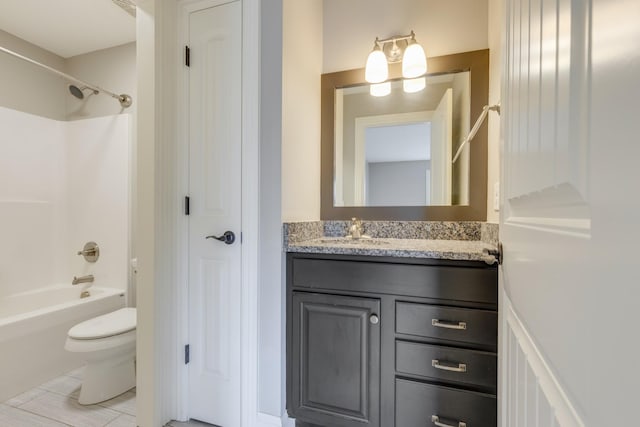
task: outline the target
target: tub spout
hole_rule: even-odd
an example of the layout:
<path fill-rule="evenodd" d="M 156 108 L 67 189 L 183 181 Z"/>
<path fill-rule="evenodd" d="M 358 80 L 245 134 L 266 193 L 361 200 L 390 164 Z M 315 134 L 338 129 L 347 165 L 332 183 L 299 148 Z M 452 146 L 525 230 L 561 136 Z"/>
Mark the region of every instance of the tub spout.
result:
<path fill-rule="evenodd" d="M 82 283 L 89 283 L 94 281 L 94 276 L 92 275 L 86 275 L 88 276 L 85 276 L 77 277 L 75 275 L 72 281 L 72 285 L 76 285 Z"/>

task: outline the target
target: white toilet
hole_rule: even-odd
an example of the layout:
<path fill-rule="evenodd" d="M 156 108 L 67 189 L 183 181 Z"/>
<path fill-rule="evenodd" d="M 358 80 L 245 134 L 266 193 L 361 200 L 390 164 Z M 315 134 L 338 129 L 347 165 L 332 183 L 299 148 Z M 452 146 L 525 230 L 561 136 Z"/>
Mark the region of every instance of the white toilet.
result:
<path fill-rule="evenodd" d="M 125 392 L 135 386 L 136 317 L 136 308 L 123 308 L 118 310 L 77 324 L 68 331 L 68 335 L 65 345 L 65 349 L 71 352 L 82 353 L 87 364 L 84 371 L 80 394 L 78 400 L 80 404 L 87 405 L 105 401 Z"/>

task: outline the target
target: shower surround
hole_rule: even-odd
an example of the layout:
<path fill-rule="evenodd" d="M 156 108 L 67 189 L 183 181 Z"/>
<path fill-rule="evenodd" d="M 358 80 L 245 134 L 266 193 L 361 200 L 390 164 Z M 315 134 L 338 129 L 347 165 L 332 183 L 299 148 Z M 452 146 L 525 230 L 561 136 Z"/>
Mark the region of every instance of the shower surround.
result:
<path fill-rule="evenodd" d="M 68 287 L 71 294 L 77 291 L 79 297 L 82 285 L 71 287 L 72 277 L 93 274 L 95 278 L 94 287 L 113 288 L 113 294 L 124 294 L 127 290 L 128 280 L 130 165 L 130 128 L 128 115 L 118 115 L 68 122 L 57 121 L 0 107 L 0 306 L 20 295 L 41 294 L 49 289 Z M 33 334 L 32 354 L 46 355 L 33 370 L 42 374 L 21 384 L 21 388 L 33 386 L 62 373 L 70 367 L 47 363 L 63 356 L 66 331 L 58 331 L 59 337 L 49 337 L 45 345 L 37 346 L 39 339 L 33 328 L 24 328 L 24 335 Z M 88 240 L 98 242 L 101 252 L 99 261 L 91 265 L 76 254 Z M 6 355 L 12 347 L 11 339 L 30 340 L 28 336 L 16 337 L 13 332 L 10 337 L 0 331 L 0 352 Z M 5 326 L 9 318 L 22 318 L 30 314 L 12 312 L 8 318 L 0 318 L 0 325 Z M 89 318 L 99 314 L 88 310 L 83 316 Z M 43 326 L 56 320 L 43 318 Z M 12 369 L 10 365 L 3 364 L 0 370 Z M 15 355 L 18 363 L 22 355 Z"/>

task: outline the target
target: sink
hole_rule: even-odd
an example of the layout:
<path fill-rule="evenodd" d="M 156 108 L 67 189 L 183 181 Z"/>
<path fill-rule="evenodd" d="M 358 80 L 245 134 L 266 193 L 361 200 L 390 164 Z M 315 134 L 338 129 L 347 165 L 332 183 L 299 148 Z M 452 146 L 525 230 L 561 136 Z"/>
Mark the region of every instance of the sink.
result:
<path fill-rule="evenodd" d="M 390 243 L 386 240 L 368 237 L 366 237 L 359 239 L 354 239 L 350 237 L 336 237 L 332 238 L 320 238 L 319 243 L 330 244 L 358 245 L 386 245 Z"/>

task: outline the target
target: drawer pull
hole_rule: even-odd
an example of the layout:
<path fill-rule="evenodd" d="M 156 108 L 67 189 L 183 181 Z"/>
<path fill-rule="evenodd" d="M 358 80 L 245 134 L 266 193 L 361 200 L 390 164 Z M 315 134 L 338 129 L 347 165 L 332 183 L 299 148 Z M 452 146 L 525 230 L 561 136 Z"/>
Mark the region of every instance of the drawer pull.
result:
<path fill-rule="evenodd" d="M 449 424 L 441 422 L 440 423 L 440 418 L 436 415 L 432 415 L 431 420 L 433 424 L 439 427 L 466 427 L 467 425 L 466 423 L 461 421 L 456 424 Z"/>
<path fill-rule="evenodd" d="M 373 314 L 371 314 L 369 319 L 371 324 L 375 324 L 374 325 L 379 323 L 379 317 L 377 315 Z"/>
<path fill-rule="evenodd" d="M 432 319 L 432 324 L 433 326 L 442 328 L 460 330 L 466 330 L 467 326 L 466 322 L 452 322 L 444 321 L 437 319 Z"/>
<path fill-rule="evenodd" d="M 454 372 L 458 372 L 463 373 L 467 371 L 467 369 L 466 364 L 462 363 L 458 363 L 457 366 L 453 365 L 452 366 L 446 365 L 441 364 L 439 360 L 433 358 L 432 363 L 432 367 L 442 370 Z"/>

